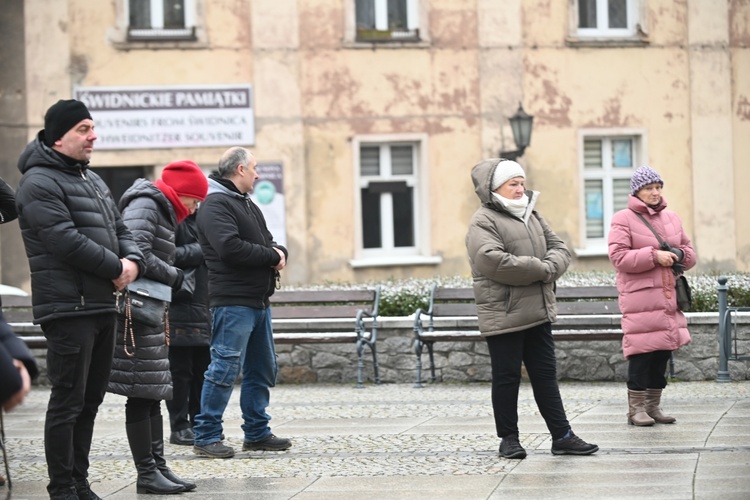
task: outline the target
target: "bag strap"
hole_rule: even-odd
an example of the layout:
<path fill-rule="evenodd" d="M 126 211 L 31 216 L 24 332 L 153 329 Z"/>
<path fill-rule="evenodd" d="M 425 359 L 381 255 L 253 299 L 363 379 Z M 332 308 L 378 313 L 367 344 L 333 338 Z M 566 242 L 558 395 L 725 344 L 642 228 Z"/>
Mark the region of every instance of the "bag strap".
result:
<path fill-rule="evenodd" d="M 643 216 L 643 215 L 636 211 L 631 209 L 643 222 L 651 231 L 654 234 L 656 238 L 659 243 L 660 247 L 663 245 L 663 241 L 655 230 L 651 225 Z"/>
<path fill-rule="evenodd" d="M 655 230 L 647 220 L 643 216 L 643 215 L 631 209 L 643 222 L 651 231 L 654 235 L 659 243 L 660 247 L 663 246 L 663 241 Z M 675 276 L 679 277 L 683 275 L 673 268 L 672 270 Z"/>

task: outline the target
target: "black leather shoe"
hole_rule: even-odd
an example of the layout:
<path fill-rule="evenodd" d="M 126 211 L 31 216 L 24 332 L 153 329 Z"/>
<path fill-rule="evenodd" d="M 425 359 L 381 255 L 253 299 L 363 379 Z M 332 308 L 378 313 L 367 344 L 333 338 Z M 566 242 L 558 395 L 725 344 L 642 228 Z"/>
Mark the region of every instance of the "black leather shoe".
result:
<path fill-rule="evenodd" d="M 194 444 L 194 433 L 191 428 L 187 428 L 179 431 L 171 432 L 169 441 L 171 444 L 180 445 L 190 446 Z"/>
<path fill-rule="evenodd" d="M 510 434 L 510 435 L 503 437 L 500 445 L 499 452 L 500 456 L 510 459 L 524 459 L 527 455 L 526 451 L 520 444 L 519 439 L 517 434 Z"/>
<path fill-rule="evenodd" d="M 78 500 L 103 500 L 98 495 L 91 490 L 90 485 L 86 479 L 81 481 L 77 481 L 75 487 Z"/>
<path fill-rule="evenodd" d="M 50 500 L 79 500 L 79 498 L 75 487 L 71 487 L 50 491 Z"/>
<path fill-rule="evenodd" d="M 254 442 L 243 442 L 243 451 L 261 450 L 274 451 L 282 451 L 291 447 L 292 443 L 290 439 L 277 437 L 273 434 L 260 441 Z"/>

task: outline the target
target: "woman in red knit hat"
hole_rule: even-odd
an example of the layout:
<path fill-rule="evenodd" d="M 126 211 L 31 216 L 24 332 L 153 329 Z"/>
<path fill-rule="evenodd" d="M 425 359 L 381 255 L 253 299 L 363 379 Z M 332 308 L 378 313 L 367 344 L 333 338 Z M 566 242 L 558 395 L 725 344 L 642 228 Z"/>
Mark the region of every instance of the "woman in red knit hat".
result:
<path fill-rule="evenodd" d="M 167 467 L 164 455 L 163 422 L 161 411 L 161 400 L 171 400 L 173 390 L 168 358 L 168 338 L 164 324 L 154 327 L 132 322 L 133 339 L 127 338 L 122 314 L 118 323 L 118 337 L 108 391 L 126 396 L 126 432 L 138 474 L 137 493 L 172 494 L 195 489 L 196 485 L 177 476 Z M 184 276 L 182 270 L 174 266 L 175 256 L 175 231 L 178 224 L 196 210 L 199 202 L 204 200 L 208 189 L 207 178 L 198 165 L 188 159 L 171 163 L 164 168 L 160 179 L 153 182 L 139 178 L 123 195 L 119 204 L 123 219 L 145 257 L 146 267 L 145 277 L 171 286 L 173 290 L 180 290 Z"/>

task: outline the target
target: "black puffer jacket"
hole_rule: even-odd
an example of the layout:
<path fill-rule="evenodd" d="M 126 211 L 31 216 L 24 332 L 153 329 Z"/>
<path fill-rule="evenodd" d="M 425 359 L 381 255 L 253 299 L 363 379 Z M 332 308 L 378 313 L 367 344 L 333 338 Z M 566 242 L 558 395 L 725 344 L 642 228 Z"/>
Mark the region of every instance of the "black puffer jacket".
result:
<path fill-rule="evenodd" d="M 175 239 L 176 215 L 171 203 L 153 183 L 145 179 L 138 179 L 123 195 L 120 201 L 123 220 L 130 229 L 147 262 L 146 277 L 173 286 L 178 285 L 182 279 L 180 271 L 172 265 L 175 258 Z M 108 391 L 126 396 L 160 400 L 172 398 L 172 386 L 164 324 L 154 329 L 138 323 L 132 324 L 135 341 L 135 356 L 129 358 L 125 353 L 124 317 L 119 315 L 117 342 Z M 129 341 L 127 351 L 132 352 Z"/>
<path fill-rule="evenodd" d="M 69 164 L 53 150 L 47 147 L 38 137 L 26 147 L 19 159 L 18 168 L 23 174 L 16 195 L 19 222 L 30 266 L 34 321 L 40 323 L 57 318 L 115 312 L 114 280 L 122 273 L 121 257 L 136 261 L 143 272 L 143 256 L 117 210 L 108 188 L 98 175 L 90 171 L 87 163 Z"/>
<path fill-rule="evenodd" d="M 171 332 L 170 346 L 182 347 L 187 346 L 210 346 L 211 335 L 210 314 L 208 307 L 208 272 L 205 263 L 201 246 L 198 239 L 198 231 L 195 214 L 188 217 L 178 225 L 176 233 L 176 252 L 175 265 L 184 271 L 193 273 L 194 285 L 192 293 L 182 291 L 174 292 L 169 310 L 169 317 Z"/>
<path fill-rule="evenodd" d="M 202 204 L 197 216 L 200 240 L 209 273 L 209 301 L 211 307 L 224 306 L 240 306 L 263 308 L 269 306 L 269 298 L 275 291 L 275 267 L 281 261 L 280 257 L 274 248 L 278 248 L 288 257 L 287 250 L 274 242 L 261 211 L 251 200 L 249 196 L 241 194 L 232 182 L 212 175 L 209 179 L 209 188 L 207 198 Z"/>

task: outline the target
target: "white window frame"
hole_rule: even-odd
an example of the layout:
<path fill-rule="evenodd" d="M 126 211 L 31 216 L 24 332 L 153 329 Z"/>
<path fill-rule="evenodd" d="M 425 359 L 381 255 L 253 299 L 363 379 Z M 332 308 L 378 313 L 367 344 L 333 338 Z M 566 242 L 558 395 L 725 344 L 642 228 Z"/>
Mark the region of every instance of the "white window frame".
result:
<path fill-rule="evenodd" d="M 129 34 L 133 37 L 150 37 L 155 36 L 168 38 L 170 36 L 176 37 L 183 36 L 192 36 L 193 28 L 195 25 L 195 7 L 194 0 L 183 0 L 184 4 L 184 27 L 180 29 L 164 29 L 164 17 L 163 0 L 148 0 L 150 5 L 150 17 L 152 25 L 150 28 L 136 29 L 129 28 Z M 126 13 L 126 18 L 129 23 L 130 15 L 130 1 L 125 1 Z"/>
<path fill-rule="evenodd" d="M 356 0 L 344 0 L 345 34 L 344 45 L 350 48 L 371 48 L 376 43 L 378 47 L 389 48 L 429 46 L 428 26 L 429 0 L 407 0 L 407 30 L 418 30 L 418 39 L 408 38 L 401 41 L 398 36 L 382 40 L 365 41 L 357 39 L 356 14 Z M 375 0 L 375 29 L 388 31 L 387 0 Z"/>
<path fill-rule="evenodd" d="M 570 36 L 581 41 L 631 40 L 646 41 L 647 37 L 646 30 L 646 0 L 627 0 L 626 8 L 627 12 L 627 28 L 608 28 L 608 0 L 597 0 L 597 28 L 579 28 L 579 0 L 569 0 Z"/>
<path fill-rule="evenodd" d="M 427 202 L 428 170 L 427 148 L 428 138 L 426 134 L 388 134 L 380 135 L 355 136 L 351 141 L 354 173 L 355 206 L 354 221 L 354 238 L 355 258 L 350 261 L 351 267 L 368 267 L 431 264 L 438 264 L 443 260 L 438 256 L 431 256 L 429 252 L 430 230 L 430 222 L 424 219 L 429 213 Z M 381 199 L 386 202 L 381 206 L 381 230 L 382 248 L 364 248 L 363 243 L 362 210 L 361 190 L 372 181 L 405 181 L 409 187 L 413 187 L 413 203 L 414 245 L 410 247 L 395 247 L 393 242 L 392 207 L 388 202 L 391 193 L 383 193 Z M 381 167 L 385 166 L 378 177 L 365 177 L 361 176 L 360 157 L 360 147 L 365 146 L 380 146 L 384 148 L 400 144 L 409 144 L 413 146 L 415 159 L 413 164 L 414 170 L 411 175 L 391 175 L 388 166 L 381 163 Z"/>
<path fill-rule="evenodd" d="M 207 46 L 207 39 L 203 14 L 206 0 L 184 0 L 185 27 L 176 29 L 164 29 L 163 25 L 164 21 L 163 0 L 150 0 L 151 16 L 153 27 L 143 29 L 133 29 L 129 26 L 130 20 L 130 0 L 115 0 L 117 16 L 116 24 L 109 34 L 109 38 L 115 47 L 124 49 L 143 48 L 153 49 L 192 48 Z"/>
<path fill-rule="evenodd" d="M 580 225 L 579 240 L 582 246 L 574 251 L 578 257 L 595 256 L 608 256 L 608 235 L 612 218 L 615 212 L 613 204 L 613 180 L 618 179 L 630 179 L 634 170 L 645 163 L 647 147 L 646 131 L 642 129 L 616 128 L 618 129 L 584 129 L 578 131 L 578 147 L 580 190 L 579 203 Z M 603 202 L 603 221 L 604 235 L 600 238 L 587 238 L 587 218 L 585 192 L 585 180 L 602 180 Z M 631 169 L 621 168 L 612 168 L 611 163 L 611 141 L 622 138 L 633 139 L 633 164 Z M 584 163 L 584 141 L 590 139 L 603 140 L 602 169 L 598 170 L 586 169 Z"/>

